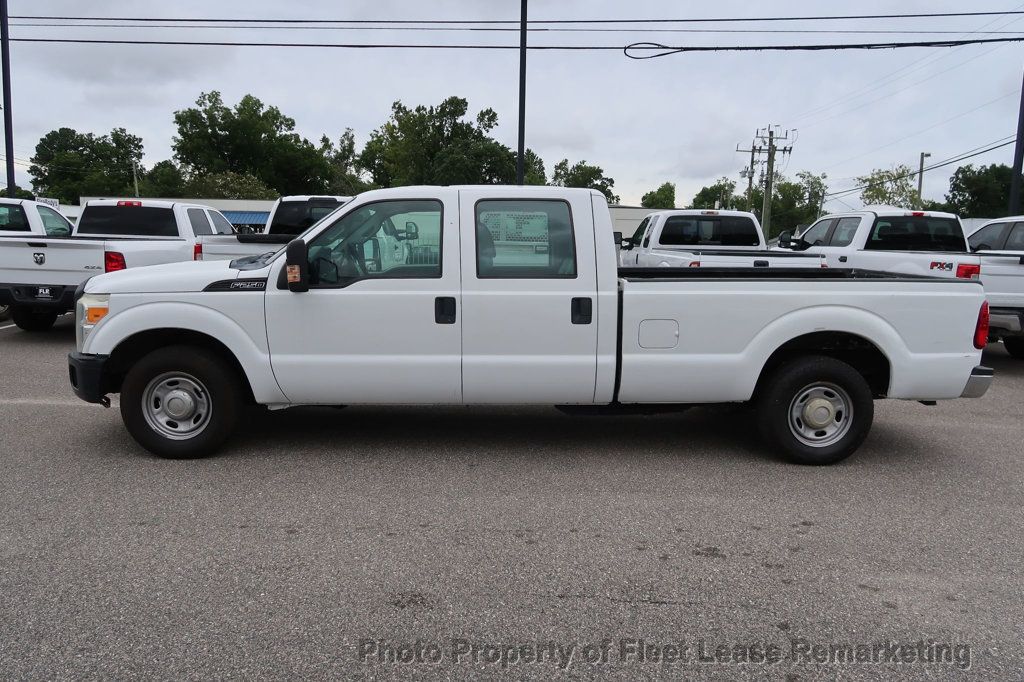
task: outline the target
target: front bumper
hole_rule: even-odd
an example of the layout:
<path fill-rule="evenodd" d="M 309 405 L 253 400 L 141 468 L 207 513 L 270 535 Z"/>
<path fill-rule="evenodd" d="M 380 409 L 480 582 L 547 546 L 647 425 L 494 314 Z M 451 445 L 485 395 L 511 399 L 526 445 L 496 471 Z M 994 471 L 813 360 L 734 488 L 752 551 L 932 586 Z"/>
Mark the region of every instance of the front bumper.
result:
<path fill-rule="evenodd" d="M 109 407 L 110 400 L 105 396 L 108 391 L 105 385 L 105 366 L 110 356 L 105 355 L 98 355 L 73 352 L 68 355 L 70 382 L 76 396 L 87 402 L 102 404 Z"/>
<path fill-rule="evenodd" d="M 980 398 L 987 392 L 993 380 L 994 372 L 992 368 L 982 366 L 978 366 L 973 369 L 970 377 L 961 395 L 962 398 Z"/>

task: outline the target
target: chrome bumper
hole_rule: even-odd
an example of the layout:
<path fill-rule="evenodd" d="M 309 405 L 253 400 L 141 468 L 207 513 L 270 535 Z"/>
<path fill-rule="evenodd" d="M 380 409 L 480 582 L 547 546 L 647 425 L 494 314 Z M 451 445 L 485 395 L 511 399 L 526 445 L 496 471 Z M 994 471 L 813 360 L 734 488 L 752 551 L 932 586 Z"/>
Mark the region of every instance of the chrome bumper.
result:
<path fill-rule="evenodd" d="M 998 310 L 990 314 L 990 328 L 1011 332 L 1021 332 L 1024 328 L 1024 322 L 1022 322 L 1022 313 L 1014 311 L 1006 311 Z"/>
<path fill-rule="evenodd" d="M 970 377 L 961 395 L 962 398 L 978 398 L 983 396 L 989 388 L 992 382 L 994 375 L 994 369 L 982 366 L 978 366 L 973 369 Z"/>

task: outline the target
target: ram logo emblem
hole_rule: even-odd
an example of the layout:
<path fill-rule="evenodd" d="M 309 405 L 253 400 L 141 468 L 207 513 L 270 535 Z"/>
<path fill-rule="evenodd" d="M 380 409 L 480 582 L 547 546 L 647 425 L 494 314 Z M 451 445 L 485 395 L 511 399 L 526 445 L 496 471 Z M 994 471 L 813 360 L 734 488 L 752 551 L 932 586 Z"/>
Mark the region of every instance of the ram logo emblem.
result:
<path fill-rule="evenodd" d="M 45 253 L 39 252 L 35 252 L 37 253 L 33 253 L 33 259 L 36 265 L 43 265 L 45 262 Z"/>

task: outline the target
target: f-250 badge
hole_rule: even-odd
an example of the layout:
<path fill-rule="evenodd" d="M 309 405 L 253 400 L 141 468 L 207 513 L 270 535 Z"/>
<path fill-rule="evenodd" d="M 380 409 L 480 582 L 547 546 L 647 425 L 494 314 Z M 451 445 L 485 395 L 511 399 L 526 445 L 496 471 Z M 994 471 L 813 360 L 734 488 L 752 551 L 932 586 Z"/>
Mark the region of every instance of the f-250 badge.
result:
<path fill-rule="evenodd" d="M 930 264 L 930 270 L 952 271 L 954 263 L 950 262 L 946 262 L 934 261 Z"/>

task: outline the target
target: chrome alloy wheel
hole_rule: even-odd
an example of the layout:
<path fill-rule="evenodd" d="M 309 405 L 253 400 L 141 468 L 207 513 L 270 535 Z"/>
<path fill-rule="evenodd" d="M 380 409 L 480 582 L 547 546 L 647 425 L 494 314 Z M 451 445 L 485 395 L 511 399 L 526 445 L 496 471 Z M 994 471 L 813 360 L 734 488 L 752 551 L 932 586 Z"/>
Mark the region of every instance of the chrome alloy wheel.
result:
<path fill-rule="evenodd" d="M 789 411 L 789 426 L 792 433 L 801 443 L 811 447 L 825 447 L 840 441 L 850 429 L 853 417 L 852 401 L 846 391 L 834 384 L 821 382 L 810 384 L 799 391 L 791 403 Z"/>
<path fill-rule="evenodd" d="M 208 392 L 204 385 L 193 376 L 180 372 L 170 372 L 159 375 L 151 381 L 143 392 L 142 403 L 142 411 L 148 425 L 163 437 L 174 440 L 184 440 L 194 437 L 203 431 L 209 423 L 212 410 L 212 403 Z"/>

